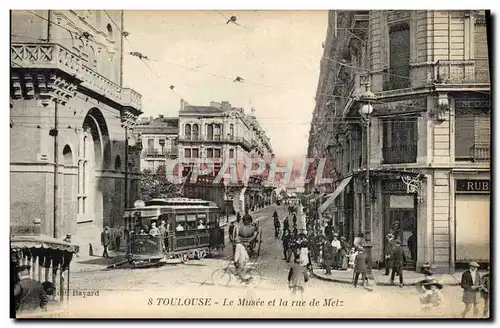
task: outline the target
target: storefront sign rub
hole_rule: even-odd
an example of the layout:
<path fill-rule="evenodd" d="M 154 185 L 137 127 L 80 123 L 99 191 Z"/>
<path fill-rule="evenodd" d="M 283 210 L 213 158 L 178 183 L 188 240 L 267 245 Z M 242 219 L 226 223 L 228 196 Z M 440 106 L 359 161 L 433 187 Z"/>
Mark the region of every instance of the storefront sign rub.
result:
<path fill-rule="evenodd" d="M 469 180 L 463 179 L 465 180 L 456 180 L 456 192 L 461 193 L 489 193 L 490 191 L 490 180 Z"/>

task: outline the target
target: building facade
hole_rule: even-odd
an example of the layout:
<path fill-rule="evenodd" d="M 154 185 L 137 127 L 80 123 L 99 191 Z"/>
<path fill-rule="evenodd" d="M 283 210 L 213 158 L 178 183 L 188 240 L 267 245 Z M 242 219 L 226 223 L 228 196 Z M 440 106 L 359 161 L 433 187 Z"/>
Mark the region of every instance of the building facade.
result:
<path fill-rule="evenodd" d="M 11 11 L 11 74 L 10 85 L 11 141 L 10 162 L 11 226 L 28 225 L 36 218 L 40 218 L 43 233 L 59 238 L 70 232 L 74 235 L 73 240 L 87 246 L 90 238 L 98 238 L 103 225 L 113 226 L 121 222 L 124 208 L 131 205 L 138 198 L 140 177 L 139 172 L 139 155 L 136 149 L 136 141 L 131 135 L 131 130 L 141 112 L 141 95 L 131 89 L 122 87 L 123 27 L 123 11 L 83 11 L 44 10 L 38 11 Z"/>
<path fill-rule="evenodd" d="M 225 160 L 237 162 L 238 168 L 242 168 L 249 158 L 254 157 L 265 159 L 269 162 L 272 157 L 272 150 L 270 141 L 254 115 L 254 108 L 251 114 L 246 114 L 242 108 L 232 107 L 230 103 L 225 101 L 219 103 L 213 102 L 208 106 L 193 106 L 182 100 L 179 115 L 179 144 L 178 148 L 180 161 L 186 169 L 185 176 L 189 174 L 190 167 L 198 160 L 208 159 L 214 163 L 214 176 L 222 169 Z M 225 206 L 229 212 L 243 212 L 247 207 L 252 208 L 258 205 L 270 202 L 272 186 L 265 185 L 265 179 L 258 177 L 251 177 L 249 181 L 245 182 L 240 171 L 237 181 L 224 180 L 224 186 L 218 186 L 223 191 L 226 202 Z M 266 191 L 263 195 L 261 187 L 267 187 Z M 214 184 L 208 183 L 214 188 Z"/>
<path fill-rule="evenodd" d="M 321 210 L 323 216 L 331 216 L 349 238 L 361 232 L 373 245 L 374 261 L 382 261 L 386 245 L 385 234 L 396 231 L 415 269 L 427 262 L 433 263 L 438 270 L 451 272 L 467 261 L 489 262 L 490 234 L 490 114 L 491 108 L 487 34 L 485 13 L 480 11 L 343 11 L 331 12 L 309 142 L 309 156 L 325 153 L 334 161 L 335 192 L 329 195 Z M 358 110 L 368 102 L 362 98 L 369 90 L 375 97 L 369 102 L 374 112 L 368 117 L 361 117 Z M 366 174 L 368 161 L 370 194 L 366 197 Z"/>
<path fill-rule="evenodd" d="M 156 172 L 156 169 L 162 165 L 169 167 L 174 167 L 177 162 L 178 154 L 178 150 L 177 146 L 179 129 L 178 124 L 180 119 L 176 118 L 165 117 L 160 114 L 157 118 L 141 118 L 134 130 L 140 137 L 142 144 L 142 148 L 140 164 L 141 170 L 147 169 Z"/>

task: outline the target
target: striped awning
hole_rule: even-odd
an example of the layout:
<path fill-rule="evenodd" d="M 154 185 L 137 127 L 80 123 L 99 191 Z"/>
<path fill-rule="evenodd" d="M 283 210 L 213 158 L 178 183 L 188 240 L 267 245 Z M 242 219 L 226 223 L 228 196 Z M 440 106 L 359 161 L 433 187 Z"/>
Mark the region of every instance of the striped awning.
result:
<path fill-rule="evenodd" d="M 352 175 L 351 177 L 344 178 L 336 189 L 332 194 L 329 194 L 327 200 L 320 206 L 318 210 L 320 214 L 321 213 L 324 212 L 335 200 L 342 192 L 352 179 Z"/>

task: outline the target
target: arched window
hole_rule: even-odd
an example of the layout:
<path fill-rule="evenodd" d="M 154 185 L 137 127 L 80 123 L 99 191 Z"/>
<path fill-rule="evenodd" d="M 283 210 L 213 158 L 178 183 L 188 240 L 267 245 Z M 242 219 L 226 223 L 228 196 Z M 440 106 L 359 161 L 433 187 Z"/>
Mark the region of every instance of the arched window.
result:
<path fill-rule="evenodd" d="M 198 124 L 193 124 L 193 140 L 199 140 L 199 128 Z"/>
<path fill-rule="evenodd" d="M 107 25 L 107 29 L 108 37 L 109 39 L 113 39 L 113 30 L 111 24 L 108 23 Z"/>
<path fill-rule="evenodd" d="M 214 136 L 214 133 L 213 124 L 209 124 L 207 127 L 207 139 L 209 140 L 213 140 Z"/>
<path fill-rule="evenodd" d="M 186 124 L 185 127 L 185 132 L 184 130 L 185 137 L 187 140 L 191 140 L 191 126 L 190 124 Z"/>
<path fill-rule="evenodd" d="M 86 205 L 88 194 L 89 165 L 88 152 L 89 132 L 84 132 L 84 136 L 81 140 L 78 163 L 78 180 L 77 211 L 78 214 L 86 214 Z"/>
<path fill-rule="evenodd" d="M 119 155 L 118 154 L 115 158 L 115 170 L 120 170 L 121 168 L 121 159 Z"/>
<path fill-rule="evenodd" d="M 64 149 L 63 147 L 63 152 L 64 164 L 65 166 L 69 166 L 73 165 L 73 158 L 72 151 L 69 145 L 65 145 Z"/>

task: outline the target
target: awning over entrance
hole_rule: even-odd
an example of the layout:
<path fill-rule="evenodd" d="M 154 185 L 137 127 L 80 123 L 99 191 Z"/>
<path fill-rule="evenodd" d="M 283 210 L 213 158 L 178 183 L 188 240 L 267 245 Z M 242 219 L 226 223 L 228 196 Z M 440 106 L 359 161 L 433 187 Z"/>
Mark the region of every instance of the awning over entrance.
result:
<path fill-rule="evenodd" d="M 324 212 L 335 200 L 345 188 L 351 180 L 353 176 L 345 178 L 344 178 L 334 192 L 328 196 L 327 200 L 320 206 L 318 210 L 320 214 L 321 213 Z"/>

